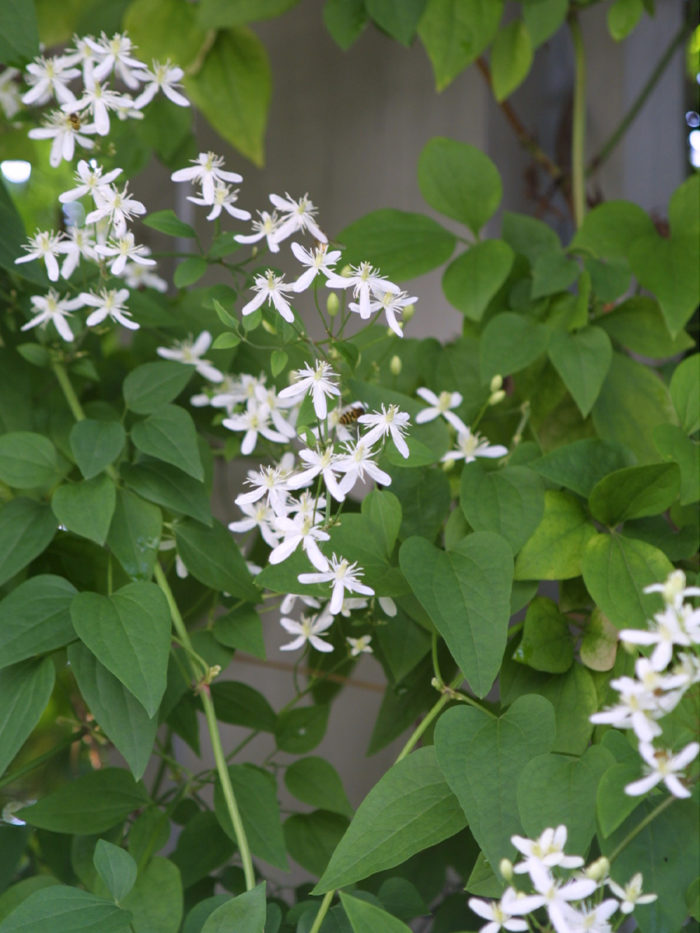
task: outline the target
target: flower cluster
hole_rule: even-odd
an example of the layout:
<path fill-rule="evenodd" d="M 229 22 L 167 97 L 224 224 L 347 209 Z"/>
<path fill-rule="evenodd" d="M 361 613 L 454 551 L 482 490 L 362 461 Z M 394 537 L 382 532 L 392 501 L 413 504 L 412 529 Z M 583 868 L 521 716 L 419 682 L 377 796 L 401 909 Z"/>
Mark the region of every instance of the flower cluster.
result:
<path fill-rule="evenodd" d="M 608 878 L 609 862 L 602 857 L 584 869 L 584 858 L 564 854 L 567 835 L 566 825 L 545 829 L 536 840 L 514 835 L 510 841 L 524 857 L 514 865 L 504 859 L 499 868 L 506 881 L 514 882 L 514 876 L 528 877 L 530 890 L 523 890 L 523 884 L 511 884 L 497 902 L 471 897 L 468 903 L 472 911 L 489 922 L 481 928 L 480 933 L 497 933 L 502 929 L 515 933 L 532 929 L 533 925 L 523 918 L 530 917 L 537 929 L 545 929 L 541 922 L 530 915 L 543 909 L 555 933 L 612 933 L 611 919 L 617 913 L 619 922 L 637 906 L 653 902 L 658 895 L 642 893 L 642 875 L 637 873 L 624 888 Z M 614 896 L 602 899 L 606 885 Z"/>
<path fill-rule="evenodd" d="M 624 676 L 611 681 L 611 685 L 619 694 L 618 704 L 589 717 L 593 723 L 610 725 L 623 729 L 632 729 L 637 737 L 639 753 L 645 764 L 645 776 L 624 788 L 630 796 L 642 795 L 662 782 L 673 796 L 681 798 L 690 797 L 690 792 L 683 779 L 687 766 L 699 755 L 700 743 L 693 741 L 676 753 L 653 743 L 663 733 L 659 721 L 677 707 L 688 690 L 700 681 L 700 660 L 697 655 L 700 642 L 700 610 L 684 601 L 687 597 L 700 596 L 700 587 L 687 587 L 684 572 L 675 569 L 664 582 L 646 587 L 644 593 L 661 593 L 665 608 L 654 615 L 647 630 L 627 629 L 620 632 L 620 640 L 628 646 L 639 645 L 652 649 L 649 657 L 639 657 L 635 663 L 635 677 Z"/>
<path fill-rule="evenodd" d="M 427 423 L 442 416 L 455 431 L 457 448 L 448 452 L 442 456 L 441 461 L 450 463 L 463 458 L 467 464 L 479 458 L 495 459 L 505 456 L 509 451 L 502 445 L 490 445 L 488 441 L 465 425 L 453 409 L 459 407 L 463 400 L 462 395 L 457 392 L 444 391 L 437 395 L 427 387 L 421 387 L 416 390 L 419 397 L 428 402 L 428 406 L 420 411 L 416 417 L 417 424 Z"/>

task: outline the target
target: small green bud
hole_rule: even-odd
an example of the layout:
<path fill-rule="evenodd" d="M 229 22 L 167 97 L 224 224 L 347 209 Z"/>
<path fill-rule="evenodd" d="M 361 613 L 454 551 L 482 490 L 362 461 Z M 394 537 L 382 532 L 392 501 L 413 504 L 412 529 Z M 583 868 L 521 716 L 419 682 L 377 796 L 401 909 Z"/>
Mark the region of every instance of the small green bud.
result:
<path fill-rule="evenodd" d="M 334 361 L 340 359 L 340 354 L 336 347 L 331 347 L 328 352 L 329 357 Z"/>
<path fill-rule="evenodd" d="M 263 318 L 261 323 L 263 327 L 266 331 L 272 335 L 276 335 L 277 331 L 272 323 Z"/>
<path fill-rule="evenodd" d="M 610 865 L 609 861 L 606 857 L 601 856 L 585 869 L 585 875 L 590 879 L 599 882 L 608 876 Z"/>
<path fill-rule="evenodd" d="M 393 355 L 390 361 L 390 370 L 393 376 L 397 376 L 401 373 L 402 369 L 402 362 L 401 358 L 397 355 Z"/>
<path fill-rule="evenodd" d="M 407 322 L 411 320 L 415 313 L 415 303 L 407 306 L 403 309 L 402 316 L 403 321 Z"/>
<path fill-rule="evenodd" d="M 502 388 L 503 382 L 502 376 L 497 374 L 491 379 L 490 386 L 490 392 L 493 393 Z"/>
<path fill-rule="evenodd" d="M 453 470 L 455 465 L 455 459 L 450 459 L 443 462 L 442 465 L 443 472 L 447 473 Z"/>
<path fill-rule="evenodd" d="M 328 314 L 331 318 L 336 316 L 338 314 L 340 307 L 340 302 L 336 292 L 329 292 L 326 302 L 326 309 Z"/>
<path fill-rule="evenodd" d="M 341 270 L 340 275 L 347 277 L 351 275 L 352 269 L 350 265 L 346 264 Z"/>
<path fill-rule="evenodd" d="M 500 403 L 506 396 L 505 390 L 500 389 L 493 392 L 489 398 L 489 402 L 487 403 L 491 406 L 494 406 Z"/>
<path fill-rule="evenodd" d="M 513 864 L 509 859 L 505 858 L 500 861 L 499 866 L 499 870 L 501 874 L 505 881 L 509 883 L 513 877 Z"/>

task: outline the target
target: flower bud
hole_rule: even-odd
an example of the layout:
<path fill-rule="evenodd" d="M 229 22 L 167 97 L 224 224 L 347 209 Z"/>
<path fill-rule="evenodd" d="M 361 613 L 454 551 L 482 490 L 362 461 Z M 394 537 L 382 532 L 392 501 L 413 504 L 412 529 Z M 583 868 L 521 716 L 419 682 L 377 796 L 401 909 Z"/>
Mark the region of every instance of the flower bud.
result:
<path fill-rule="evenodd" d="M 267 320 L 263 318 L 261 323 L 263 327 L 266 331 L 272 335 L 276 335 L 277 331 L 273 324 Z"/>
<path fill-rule="evenodd" d="M 397 355 L 393 355 L 390 361 L 390 371 L 392 375 L 397 376 L 401 373 L 402 369 L 402 362 L 401 358 Z"/>
<path fill-rule="evenodd" d="M 585 869 L 585 874 L 588 878 L 597 882 L 600 882 L 609 875 L 610 863 L 606 857 L 601 856 Z"/>
<path fill-rule="evenodd" d="M 331 318 L 336 316 L 338 314 L 340 307 L 340 302 L 336 292 L 329 292 L 326 302 L 326 309 L 328 314 Z"/>
<path fill-rule="evenodd" d="M 509 859 L 505 858 L 499 862 L 499 869 L 500 873 L 506 882 L 508 883 L 512 880 L 513 876 L 513 864 Z"/>
<path fill-rule="evenodd" d="M 505 390 L 499 389 L 491 393 L 488 402 L 489 406 L 494 406 L 500 403 L 506 396 Z"/>
<path fill-rule="evenodd" d="M 411 320 L 415 313 L 415 304 L 411 304 L 403 308 L 402 314 L 402 318 L 405 323 Z"/>
<path fill-rule="evenodd" d="M 329 359 L 336 361 L 340 358 L 340 354 L 336 347 L 331 347 L 328 352 Z"/>
<path fill-rule="evenodd" d="M 443 472 L 447 473 L 454 469 L 455 463 L 455 459 L 450 459 L 442 462 L 442 468 Z"/>
<path fill-rule="evenodd" d="M 341 270 L 340 274 L 343 276 L 347 277 L 351 275 L 352 269 L 350 265 L 346 264 Z"/>
<path fill-rule="evenodd" d="M 491 393 L 493 393 L 501 389 L 503 384 L 503 380 L 501 375 L 497 374 L 492 377 L 489 388 Z"/>

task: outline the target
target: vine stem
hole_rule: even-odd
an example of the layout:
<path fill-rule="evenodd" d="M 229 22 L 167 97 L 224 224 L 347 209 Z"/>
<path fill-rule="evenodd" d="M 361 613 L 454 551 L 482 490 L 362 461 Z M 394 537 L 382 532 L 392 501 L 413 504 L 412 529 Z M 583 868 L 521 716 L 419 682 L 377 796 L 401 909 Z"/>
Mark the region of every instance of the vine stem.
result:
<path fill-rule="evenodd" d="M 574 48 L 575 71 L 572 130 L 572 188 L 574 217 L 577 228 L 581 227 L 584 218 L 586 205 L 585 190 L 585 142 L 586 120 L 586 64 L 582 33 L 577 16 L 574 12 L 568 20 Z"/>
<path fill-rule="evenodd" d="M 219 779 L 227 810 L 232 823 L 242 862 L 247 890 L 252 890 L 255 886 L 255 878 L 250 849 L 231 782 L 212 699 L 207 685 L 203 684 L 199 692 L 202 702 Z M 154 576 L 168 603 L 173 624 L 178 635 L 188 652 L 188 661 L 192 647 L 189 635 L 162 567 L 157 561 L 154 568 Z"/>
<path fill-rule="evenodd" d="M 608 857 L 608 860 L 612 863 L 637 835 L 658 816 L 673 803 L 676 798 L 673 796 L 669 796 L 663 801 L 640 822 L 618 845 Z"/>
<path fill-rule="evenodd" d="M 76 421 L 80 421 L 85 420 L 85 414 L 73 387 L 67 372 L 63 364 L 56 361 L 52 363 L 52 368 L 62 390 L 71 411 Z"/>

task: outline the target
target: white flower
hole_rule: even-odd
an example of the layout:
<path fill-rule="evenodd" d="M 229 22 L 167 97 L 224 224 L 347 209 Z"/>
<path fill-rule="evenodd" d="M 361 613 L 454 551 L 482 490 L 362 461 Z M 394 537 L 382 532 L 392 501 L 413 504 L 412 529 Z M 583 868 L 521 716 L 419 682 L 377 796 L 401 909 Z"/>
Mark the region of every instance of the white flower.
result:
<path fill-rule="evenodd" d="M 679 609 L 674 608 L 673 604 L 668 604 L 664 612 L 656 614 L 650 624 L 650 630 L 624 629 L 619 634 L 620 640 L 629 644 L 655 645 L 650 659 L 652 667 L 657 671 L 663 671 L 671 661 L 675 645 L 686 647 L 691 646 L 691 639 L 683 627 Z"/>
<path fill-rule="evenodd" d="M 549 918 L 557 933 L 569 933 L 566 921 L 566 913 L 570 902 L 580 900 L 589 896 L 597 889 L 597 883 L 590 879 L 581 879 L 562 883 L 553 878 L 548 869 L 539 860 L 531 863 L 529 873 L 537 894 L 509 898 L 507 902 L 508 910 L 515 915 L 527 914 L 543 906 L 547 909 Z"/>
<path fill-rule="evenodd" d="M 61 278 L 69 279 L 82 257 L 91 260 L 96 258 L 94 243 L 91 230 L 85 227 L 71 226 L 67 228 L 67 238 L 62 241 L 62 250 L 66 256 L 61 266 Z"/>
<path fill-rule="evenodd" d="M 167 282 L 148 267 L 143 264 L 143 259 L 132 262 L 127 262 L 124 267 L 121 276 L 129 287 L 133 289 L 138 289 L 148 287 L 152 288 L 162 293 L 166 292 L 168 288 Z M 150 248 L 145 246 L 140 247 L 142 257 L 150 255 Z"/>
<path fill-rule="evenodd" d="M 497 933 L 502 929 L 516 933 L 528 930 L 528 922 L 518 919 L 514 919 L 503 907 L 501 902 L 491 902 L 472 897 L 468 901 L 469 907 L 474 913 L 490 922 L 480 928 L 480 933 Z"/>
<path fill-rule="evenodd" d="M 312 608 L 319 609 L 320 605 L 319 601 L 313 597 L 305 595 L 295 594 L 287 594 L 283 599 L 280 605 L 280 611 L 282 615 L 288 615 L 292 610 L 298 599 L 306 606 Z"/>
<path fill-rule="evenodd" d="M 265 211 L 258 211 L 259 220 L 253 220 L 252 225 L 254 232 L 251 234 L 238 234 L 234 236 L 235 240 L 240 243 L 248 244 L 257 242 L 264 238 L 267 240 L 268 249 L 272 252 L 279 252 L 279 247 L 275 240 L 275 237 L 280 225 L 280 219 L 275 212 L 271 214 Z"/>
<path fill-rule="evenodd" d="M 294 474 L 289 480 L 289 489 L 298 489 L 309 485 L 317 475 L 321 475 L 328 491 L 336 501 L 342 502 L 345 496 L 338 483 L 334 474 L 338 471 L 337 464 L 338 457 L 334 453 L 332 446 L 328 446 L 321 450 L 313 451 L 309 449 L 302 449 L 299 453 L 299 457 L 308 465 L 306 469 L 299 473 Z"/>
<path fill-rule="evenodd" d="M 287 438 L 292 438 L 296 436 L 296 430 L 293 425 L 294 413 L 288 413 L 287 418 L 283 416 L 282 411 L 293 406 L 293 402 L 288 399 L 281 399 L 274 387 L 267 387 L 259 381 L 254 390 L 254 394 L 248 404 L 257 404 L 265 406 L 276 430 Z"/>
<path fill-rule="evenodd" d="M 491 458 L 500 458 L 508 453 L 507 448 L 501 445 L 489 445 L 488 440 L 482 437 L 477 433 L 473 433 L 467 428 L 465 433 L 458 433 L 456 450 L 448 451 L 440 460 L 444 462 L 464 458 L 465 463 L 469 463 L 480 457 Z"/>
<path fill-rule="evenodd" d="M 89 110 L 93 115 L 96 132 L 103 137 L 109 133 L 110 125 L 109 110 L 117 111 L 124 108 L 129 109 L 133 104 L 131 98 L 113 91 L 88 74 L 86 78 L 84 95 L 79 100 L 63 105 L 62 109 L 68 113 L 74 111 L 79 112 L 85 109 Z"/>
<path fill-rule="evenodd" d="M 89 315 L 85 324 L 90 327 L 99 324 L 108 317 L 129 329 L 134 330 L 139 329 L 139 324 L 132 319 L 130 313 L 125 308 L 125 304 L 131 294 L 127 288 L 116 290 L 101 289 L 100 294 L 84 293 L 80 294 L 83 304 L 94 307 L 96 310 Z"/>
<path fill-rule="evenodd" d="M 286 443 L 288 437 L 272 429 L 269 425 L 269 411 L 267 406 L 252 405 L 245 412 L 233 415 L 222 421 L 223 427 L 233 431 L 245 431 L 245 435 L 241 445 L 241 453 L 245 455 L 252 453 L 257 443 L 258 434 L 276 443 Z"/>
<path fill-rule="evenodd" d="M 644 588 L 643 592 L 647 594 L 657 592 L 661 593 L 664 600 L 667 605 L 679 609 L 684 599 L 689 596 L 700 596 L 700 587 L 686 587 L 686 581 L 685 574 L 680 570 L 674 570 L 669 575 L 664 583 L 653 584 Z"/>
<path fill-rule="evenodd" d="M 319 419 L 325 419 L 327 415 L 327 407 L 326 396 L 340 396 L 340 391 L 333 380 L 337 379 L 337 375 L 331 368 L 330 364 L 324 361 L 318 360 L 313 368 L 307 363 L 303 369 L 292 371 L 293 383 L 279 392 L 279 398 L 288 399 L 294 402 L 299 400 L 308 393 L 312 396 L 315 413 Z"/>
<path fill-rule="evenodd" d="M 399 295 L 400 291 L 399 287 L 386 279 L 368 262 L 363 262 L 356 266 L 350 266 L 350 275 L 340 275 L 333 273 L 327 277 L 326 286 L 333 288 L 353 288 L 354 297 L 359 299 L 358 312 L 363 319 L 368 319 L 371 314 L 371 302 L 370 295 L 382 296 L 387 292 Z"/>
<path fill-rule="evenodd" d="M 240 506 L 255 502 L 267 495 L 267 501 L 276 514 L 284 513 L 289 486 L 289 471 L 281 466 L 263 466 L 256 472 L 252 471 L 248 472 L 247 483 L 254 487 L 250 492 L 238 494 L 234 502 Z"/>
<path fill-rule="evenodd" d="M 536 863 L 548 868 L 556 867 L 567 868 L 580 868 L 584 863 L 583 857 L 575 856 L 567 856 L 563 852 L 567 837 L 567 827 L 563 824 L 553 828 L 546 828 L 537 839 L 532 840 L 518 835 L 511 836 L 511 841 L 518 851 L 526 856 L 526 860 L 514 866 L 514 872 L 519 873 L 528 873 L 532 864 Z"/>
<path fill-rule="evenodd" d="M 365 482 L 365 474 L 379 484 L 386 486 L 391 484 L 391 477 L 385 472 L 379 468 L 372 458 L 372 452 L 367 446 L 366 442 L 362 439 L 354 447 L 350 445 L 346 446 L 346 455 L 341 457 L 336 461 L 335 469 L 346 474 L 339 484 L 342 493 L 347 494 L 358 481 Z"/>
<path fill-rule="evenodd" d="M 372 654 L 373 650 L 371 646 L 371 635 L 362 635 L 364 636 L 357 637 L 347 636 L 346 640 L 350 649 L 350 653 L 352 657 L 356 657 L 363 653 Z M 522 929 L 527 929 L 524 926 Z"/>
<path fill-rule="evenodd" d="M 61 235 L 51 231 L 37 231 L 22 248 L 27 251 L 27 255 L 16 258 L 14 264 L 20 264 L 42 258 L 44 260 L 49 281 L 57 281 L 59 277 L 59 267 L 56 257 L 65 251 Z"/>
<path fill-rule="evenodd" d="M 6 67 L 4 71 L 0 74 L 0 108 L 7 120 L 11 120 L 18 113 L 21 108 L 21 100 L 19 88 L 16 80 L 21 74 L 18 69 L 11 67 Z"/>
<path fill-rule="evenodd" d="M 279 542 L 279 538 L 272 526 L 275 515 L 267 503 L 259 500 L 257 502 L 240 504 L 239 507 L 246 517 L 245 519 L 229 523 L 228 527 L 232 532 L 242 533 L 258 528 L 264 541 L 272 548 L 276 547 Z M 290 610 L 282 610 L 287 612 Z"/>
<path fill-rule="evenodd" d="M 39 312 L 29 321 L 21 327 L 22 332 L 40 325 L 52 322 L 59 334 L 65 341 L 70 342 L 75 338 L 66 318 L 70 312 L 82 306 L 82 298 L 78 297 L 73 299 L 61 298 L 54 289 L 50 289 L 46 296 L 31 296 L 31 302 L 35 311 Z"/>
<path fill-rule="evenodd" d="M 274 207 L 282 213 L 281 223 L 274 235 L 274 239 L 277 244 L 298 231 L 309 231 L 315 239 L 323 243 L 327 243 L 327 238 L 318 226 L 315 220 L 316 209 L 306 193 L 296 201 L 287 193 L 285 199 L 275 194 L 270 194 L 269 198 Z"/>
<path fill-rule="evenodd" d="M 87 40 L 95 40 L 90 36 L 82 37 L 75 35 L 73 37 L 74 49 L 67 49 L 62 57 L 63 63 L 66 67 L 71 67 L 80 63 L 84 79 L 89 73 L 96 60 L 95 52 Z"/>
<path fill-rule="evenodd" d="M 115 233 L 119 236 L 123 236 L 126 232 L 127 221 L 131 221 L 133 215 L 142 215 L 146 213 L 146 208 L 143 203 L 133 198 L 128 193 L 128 184 L 120 191 L 111 184 L 94 190 L 96 208 L 87 215 L 85 223 L 92 223 L 104 218 L 108 218 L 112 225 Z"/>
<path fill-rule="evenodd" d="M 169 59 L 163 64 L 153 59 L 152 69 L 147 69 L 138 76 L 145 86 L 134 102 L 134 106 L 140 109 L 149 103 L 160 89 L 168 99 L 179 106 L 187 107 L 191 104 L 176 88 L 180 87 L 179 82 L 185 74 L 182 69 L 172 64 Z"/>
<path fill-rule="evenodd" d="M 665 710 L 661 709 L 655 694 L 642 683 L 630 677 L 611 679 L 610 686 L 619 692 L 620 696 L 618 705 L 594 714 L 588 718 L 595 724 L 607 724 L 623 729 L 632 728 L 640 740 L 649 741 L 662 732 L 655 720 L 664 715 Z"/>
<path fill-rule="evenodd" d="M 636 873 L 628 883 L 623 887 L 611 880 L 607 882 L 610 889 L 614 895 L 622 900 L 619 906 L 620 911 L 624 914 L 631 914 L 637 904 L 643 905 L 654 902 L 657 898 L 656 893 L 642 894 L 643 877 L 641 873 Z"/>
<path fill-rule="evenodd" d="M 88 35 L 83 41 L 90 47 L 99 63 L 93 67 L 94 78 L 98 81 L 102 81 L 114 70 L 117 76 L 132 90 L 138 88 L 139 84 L 142 79 L 140 72 L 145 68 L 144 63 L 130 55 L 133 45 L 128 35 L 116 33 L 109 39 L 103 31 L 98 41 Z M 137 74 L 133 73 L 132 69 L 136 70 Z"/>
<path fill-rule="evenodd" d="M 305 573 L 298 576 L 299 583 L 307 584 L 330 582 L 332 586 L 332 593 L 329 608 L 330 614 L 335 615 L 340 612 L 343 602 L 344 591 L 359 593 L 365 595 L 374 595 L 374 590 L 358 581 L 358 577 L 362 575 L 362 571 L 358 568 L 356 563 L 350 563 L 345 559 L 333 554 L 330 559 L 330 566 L 328 571 L 315 573 Z"/>
<path fill-rule="evenodd" d="M 244 220 L 249 220 L 251 216 L 249 212 L 241 209 L 234 206 L 238 198 L 238 189 L 233 190 L 227 185 L 221 182 L 217 182 L 214 188 L 213 197 L 211 201 L 203 197 L 199 198 L 188 195 L 187 199 L 193 203 L 202 206 L 211 206 L 211 210 L 206 217 L 207 220 L 213 220 L 220 216 L 222 209 L 226 210 L 228 214 L 237 219 Z"/>
<path fill-rule="evenodd" d="M 122 172 L 121 168 L 114 169 L 103 175 L 103 168 L 93 161 L 79 160 L 76 168 L 75 179 L 78 183 L 77 187 L 59 195 L 59 201 L 64 204 L 90 194 L 96 202 L 98 198 L 108 196 L 110 185 Z"/>
<path fill-rule="evenodd" d="M 230 181 L 236 183 L 242 182 L 242 176 L 236 173 L 223 170 L 224 158 L 209 151 L 205 152 L 200 152 L 196 160 L 190 160 L 194 164 L 190 167 L 178 170 L 171 174 L 171 179 L 176 182 L 187 181 L 201 184 L 203 196 L 208 203 L 213 203 L 215 183 Z"/>
<path fill-rule="evenodd" d="M 31 139 L 53 139 L 49 160 L 52 167 L 57 167 L 62 160 L 72 161 L 75 149 L 75 143 L 78 142 L 83 148 L 90 149 L 94 146 L 93 140 L 83 134 L 96 132 L 95 124 L 84 124 L 78 115 L 57 110 L 51 113 L 48 118 L 48 122 L 43 126 L 31 129 L 28 134 Z"/>
<path fill-rule="evenodd" d="M 329 562 L 319 549 L 317 542 L 329 540 L 329 535 L 321 529 L 315 525 L 312 517 L 298 514 L 292 518 L 280 517 L 275 522 L 275 529 L 283 538 L 282 542 L 275 547 L 269 556 L 269 563 L 275 564 L 281 563 L 289 557 L 300 544 L 311 562 L 319 571 L 327 571 Z"/>
<path fill-rule="evenodd" d="M 116 240 L 104 245 L 97 245 L 94 250 L 98 255 L 106 257 L 116 257 L 110 267 L 110 272 L 117 277 L 123 273 L 128 260 L 144 266 L 155 266 L 157 262 L 149 257 L 150 250 L 143 245 L 136 244 L 132 232 L 126 232 Z"/>
<path fill-rule="evenodd" d="M 299 623 L 287 617 L 280 618 L 280 623 L 288 633 L 298 636 L 289 643 L 280 647 L 280 650 L 295 650 L 303 646 L 308 642 L 318 651 L 326 653 L 333 651 L 333 646 L 318 636 L 327 630 L 333 622 L 333 617 L 327 614 L 322 613 L 317 616 L 310 616 L 302 615 Z"/>
<path fill-rule="evenodd" d="M 328 251 L 327 243 L 321 243 L 312 250 L 307 250 L 295 241 L 291 246 L 292 252 L 301 264 L 309 267 L 302 274 L 290 287 L 296 292 L 301 292 L 308 288 L 321 271 L 327 276 L 333 273 L 332 266 L 337 262 L 341 255 L 340 250 Z"/>
<path fill-rule="evenodd" d="M 370 312 L 384 311 L 387 322 L 391 330 L 399 337 L 403 337 L 402 325 L 396 320 L 396 315 L 402 313 L 404 308 L 413 305 L 417 301 L 417 297 L 409 297 L 407 293 L 402 291 L 397 293 L 389 291 L 377 294 L 375 300 L 371 301 L 369 306 Z M 362 314 L 362 310 L 359 304 L 349 303 L 349 309 Z"/>
<path fill-rule="evenodd" d="M 242 316 L 246 316 L 252 313 L 265 302 L 272 304 L 283 318 L 291 324 L 294 320 L 294 315 L 284 294 L 292 289 L 284 283 L 284 275 L 278 276 L 269 268 L 265 275 L 256 275 L 252 289 L 258 294 L 244 306 L 241 311 Z"/>
<path fill-rule="evenodd" d="M 613 899 L 608 899 L 597 905 L 593 906 L 584 905 L 579 909 L 574 909 L 567 905 L 563 911 L 566 933 L 611 933 L 612 928 L 607 920 L 618 910 L 618 902 Z"/>
<path fill-rule="evenodd" d="M 647 775 L 641 779 L 630 784 L 625 787 L 625 793 L 631 796 L 640 796 L 661 782 L 665 784 L 668 790 L 676 798 L 686 798 L 691 796 L 690 791 L 680 782 L 678 775 L 682 773 L 686 766 L 695 759 L 700 751 L 700 745 L 697 741 L 689 743 L 682 751 L 675 755 L 665 749 L 658 749 L 649 743 L 640 741 L 638 750 L 647 765 Z"/>
<path fill-rule="evenodd" d="M 22 95 L 21 100 L 26 105 L 36 104 L 41 105 L 49 102 L 54 94 L 59 104 L 70 104 L 75 102 L 75 97 L 66 85 L 73 79 L 81 74 L 78 70 L 70 68 L 65 58 L 59 56 L 52 58 L 37 57 L 32 63 L 28 64 L 26 69 L 29 74 L 28 80 L 32 85 L 31 89 Z"/>
<path fill-rule="evenodd" d="M 158 347 L 156 351 L 158 355 L 165 359 L 172 360 L 188 365 L 192 365 L 200 375 L 212 382 L 220 382 L 223 378 L 223 374 L 208 361 L 202 359 L 202 355 L 206 352 L 212 341 L 210 332 L 204 331 L 195 340 L 183 341 L 170 348 Z"/>
<path fill-rule="evenodd" d="M 358 422 L 364 425 L 372 425 L 369 431 L 362 437 L 366 446 L 370 447 L 380 439 L 390 434 L 393 442 L 402 457 L 408 458 L 410 451 L 403 437 L 408 428 L 410 421 L 409 414 L 400 411 L 397 405 L 392 403 L 387 409 L 381 404 L 381 413 L 376 411 L 359 416 Z"/>
<path fill-rule="evenodd" d="M 463 398 L 460 393 L 444 391 L 438 396 L 427 387 L 421 387 L 416 390 L 417 394 L 425 401 L 429 402 L 429 407 L 421 410 L 416 416 L 416 423 L 422 424 L 433 420 L 441 415 L 461 434 L 469 434 L 468 429 L 457 415 L 451 409 L 457 408 L 462 402 Z"/>

